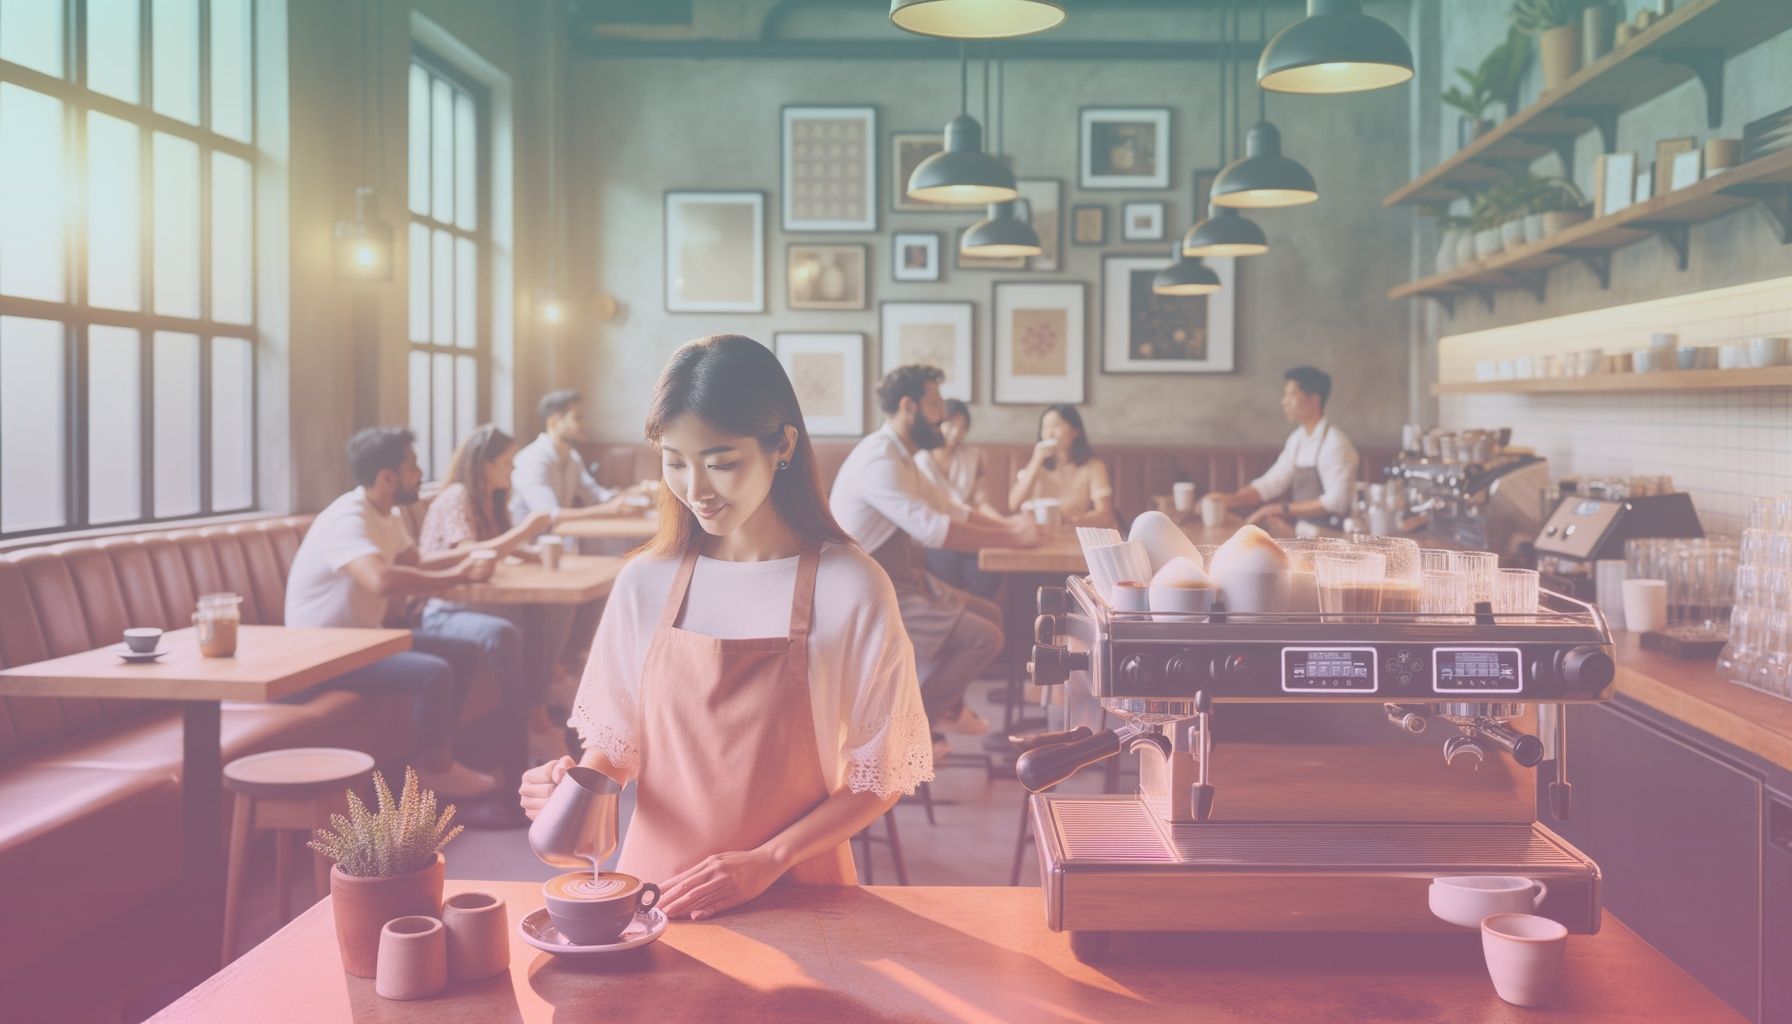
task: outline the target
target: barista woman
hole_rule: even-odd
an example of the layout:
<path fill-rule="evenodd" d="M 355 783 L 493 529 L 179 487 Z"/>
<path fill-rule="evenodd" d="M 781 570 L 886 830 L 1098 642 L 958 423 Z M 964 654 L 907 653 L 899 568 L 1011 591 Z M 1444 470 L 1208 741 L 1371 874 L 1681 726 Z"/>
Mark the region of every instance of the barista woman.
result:
<path fill-rule="evenodd" d="M 777 881 L 850 885 L 856 880 L 848 840 L 932 774 L 928 721 L 921 702 L 913 653 L 889 577 L 843 533 L 830 513 L 793 387 L 770 349 L 745 337 L 722 334 L 680 347 L 658 380 L 645 430 L 663 458 L 659 533 L 620 573 L 602 619 L 570 720 L 585 742 L 582 763 L 638 790 L 617 869 L 660 885 L 667 914 L 702 919 L 752 900 Z M 519 790 L 523 809 L 534 818 L 573 761 L 564 757 L 526 772 Z"/>

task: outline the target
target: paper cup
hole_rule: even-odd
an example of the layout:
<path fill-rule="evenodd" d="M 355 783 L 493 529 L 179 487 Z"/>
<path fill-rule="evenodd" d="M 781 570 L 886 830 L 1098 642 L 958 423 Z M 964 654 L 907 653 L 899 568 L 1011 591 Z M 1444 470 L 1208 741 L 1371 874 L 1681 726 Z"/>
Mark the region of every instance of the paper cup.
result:
<path fill-rule="evenodd" d="M 1210 494 L 1200 502 L 1200 511 L 1203 525 L 1208 528 L 1217 528 L 1223 525 L 1227 512 L 1226 503 L 1223 497 L 1219 495 Z"/>
<path fill-rule="evenodd" d="M 1175 509 L 1182 513 L 1189 513 L 1194 510 L 1196 497 L 1196 485 L 1191 482 L 1177 482 L 1172 485 L 1172 496 Z"/>
<path fill-rule="evenodd" d="M 1624 612 L 1624 622 L 1627 630 L 1634 633 L 1643 633 L 1658 630 L 1664 627 L 1667 621 L 1667 582 L 1660 579 L 1639 578 L 1622 581 L 1621 589 Z"/>

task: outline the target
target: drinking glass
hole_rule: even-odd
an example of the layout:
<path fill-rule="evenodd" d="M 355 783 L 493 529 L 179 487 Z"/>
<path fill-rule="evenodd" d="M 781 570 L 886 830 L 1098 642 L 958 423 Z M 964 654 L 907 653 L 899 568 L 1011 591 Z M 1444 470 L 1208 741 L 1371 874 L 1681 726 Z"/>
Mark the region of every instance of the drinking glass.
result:
<path fill-rule="evenodd" d="M 1476 603 L 1493 600 L 1494 578 L 1498 568 L 1498 555 L 1492 552 L 1480 551 L 1451 551 L 1450 569 L 1466 575 L 1468 584 L 1471 606 Z"/>
<path fill-rule="evenodd" d="M 1381 601 L 1381 611 L 1391 613 L 1413 613 L 1419 610 L 1421 575 L 1419 547 L 1414 540 L 1398 537 L 1374 536 L 1359 538 L 1354 542 L 1356 546 L 1379 552 L 1385 557 L 1384 591 Z"/>
<path fill-rule="evenodd" d="M 1492 603 L 1495 614 L 1535 614 L 1538 610 L 1539 574 L 1536 570 L 1507 568 L 1496 571 Z"/>
<path fill-rule="evenodd" d="M 1421 572 L 1438 571 L 1452 571 L 1452 551 L 1447 549 L 1423 548 L 1419 551 Z"/>
<path fill-rule="evenodd" d="M 1419 611 L 1428 617 L 1427 621 L 1453 623 L 1471 621 L 1466 613 L 1472 612 L 1472 603 L 1469 598 L 1468 581 L 1466 574 L 1450 570 L 1422 569 Z"/>
<path fill-rule="evenodd" d="M 1380 610 L 1386 569 L 1386 558 L 1381 552 L 1370 549 L 1323 553 L 1315 558 L 1315 571 L 1319 594 L 1320 610 L 1334 621 L 1351 622 L 1374 622 Z"/>

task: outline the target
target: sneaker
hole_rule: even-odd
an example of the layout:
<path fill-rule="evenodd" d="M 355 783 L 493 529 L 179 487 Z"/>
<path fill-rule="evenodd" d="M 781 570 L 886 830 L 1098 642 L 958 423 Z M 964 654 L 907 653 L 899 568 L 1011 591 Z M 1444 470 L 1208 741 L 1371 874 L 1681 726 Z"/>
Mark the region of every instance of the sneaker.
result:
<path fill-rule="evenodd" d="M 955 716 L 949 716 L 935 722 L 935 727 L 944 732 L 973 736 L 979 736 L 989 733 L 990 723 L 968 705 L 963 705 Z"/>
<path fill-rule="evenodd" d="M 498 782 L 494 776 L 474 770 L 454 761 L 447 770 L 439 771 L 417 770 L 420 786 L 434 791 L 439 798 L 466 800 L 482 796 L 494 790 Z"/>
<path fill-rule="evenodd" d="M 933 756 L 936 763 L 942 761 L 951 754 L 951 748 L 948 739 L 940 732 L 932 732 Z"/>

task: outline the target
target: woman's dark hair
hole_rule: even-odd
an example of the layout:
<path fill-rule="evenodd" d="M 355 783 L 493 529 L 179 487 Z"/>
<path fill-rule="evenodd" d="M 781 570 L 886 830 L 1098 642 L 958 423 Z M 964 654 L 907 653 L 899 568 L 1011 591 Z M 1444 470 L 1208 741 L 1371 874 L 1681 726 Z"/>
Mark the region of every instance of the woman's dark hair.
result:
<path fill-rule="evenodd" d="M 962 417 L 965 421 L 967 431 L 972 424 L 972 419 L 968 405 L 963 400 L 955 399 L 946 399 L 945 404 L 946 418 L 949 420 L 956 417 Z"/>
<path fill-rule="evenodd" d="M 1055 412 L 1064 422 L 1075 430 L 1077 435 L 1070 448 L 1069 455 L 1072 464 L 1080 466 L 1088 462 L 1094 455 L 1083 421 L 1076 407 L 1068 404 L 1055 404 L 1047 407 L 1041 414 L 1040 420 L 1041 434 L 1045 416 Z"/>
<path fill-rule="evenodd" d="M 852 542 L 832 516 L 796 394 L 778 358 L 766 346 L 741 335 L 723 334 L 687 342 L 674 353 L 658 379 L 644 428 L 648 440 L 658 446 L 669 424 L 682 415 L 693 415 L 726 436 L 755 438 L 765 453 L 776 452 L 784 442 L 786 427 L 795 428 L 795 441 L 787 467 L 776 472 L 769 498 L 779 516 L 806 541 Z M 704 536 L 693 512 L 667 487 L 659 488 L 660 530 L 640 551 L 663 557 L 682 555 Z"/>
<path fill-rule="evenodd" d="M 458 483 L 467 489 L 475 519 L 476 540 L 487 540 L 511 529 L 508 509 L 508 487 L 487 490 L 484 468 L 514 446 L 514 439 L 495 425 L 487 424 L 476 429 L 454 451 L 442 482 L 443 488 Z"/>

